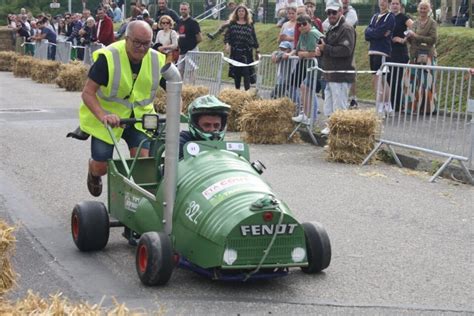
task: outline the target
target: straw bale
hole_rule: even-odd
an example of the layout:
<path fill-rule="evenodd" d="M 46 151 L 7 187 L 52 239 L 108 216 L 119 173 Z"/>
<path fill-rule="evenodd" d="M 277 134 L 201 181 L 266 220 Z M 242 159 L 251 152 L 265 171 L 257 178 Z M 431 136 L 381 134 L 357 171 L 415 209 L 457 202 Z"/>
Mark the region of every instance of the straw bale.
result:
<path fill-rule="evenodd" d="M 87 79 L 89 67 L 81 63 L 77 64 L 77 63 L 73 64 L 67 64 L 61 65 L 59 73 L 57 79 L 56 77 L 56 82 L 59 87 L 64 88 L 68 91 L 82 91 L 83 88 Z"/>
<path fill-rule="evenodd" d="M 58 75 L 60 68 L 60 63 L 56 61 L 44 60 L 34 61 L 31 72 L 31 79 L 39 83 L 54 83 Z"/>
<path fill-rule="evenodd" d="M 187 114 L 188 107 L 196 98 L 209 94 L 209 88 L 202 86 L 184 85 L 182 89 L 181 97 L 182 99 L 182 113 Z"/>
<path fill-rule="evenodd" d="M 13 65 L 15 63 L 16 59 L 18 56 L 18 54 L 12 51 L 0 51 L 0 71 L 12 71 Z"/>
<path fill-rule="evenodd" d="M 114 298 L 114 306 L 107 308 L 104 307 L 99 304 L 92 305 L 86 302 L 75 303 L 62 296 L 62 293 L 51 295 L 47 299 L 43 298 L 29 290 L 26 297 L 15 302 L 0 299 L 0 314 L 5 315 L 19 316 L 22 315 L 89 315 L 98 316 L 102 315 L 117 316 L 140 315 L 145 315 L 147 314 L 145 310 L 131 310 L 123 304 L 119 304 Z M 160 315 L 164 314 L 165 312 L 162 307 L 161 309 L 153 314 Z"/>
<path fill-rule="evenodd" d="M 240 131 L 239 121 L 243 107 L 249 102 L 257 99 L 255 91 L 244 91 L 233 89 L 223 89 L 218 96 L 221 101 L 231 106 L 231 108 L 228 119 L 227 126 L 227 131 Z"/>
<path fill-rule="evenodd" d="M 35 59 L 31 56 L 23 55 L 24 56 L 19 56 L 13 66 L 13 74 L 15 77 L 19 77 L 23 78 L 32 76 L 31 75 L 31 73 L 32 65 Z"/>
<path fill-rule="evenodd" d="M 166 91 L 165 91 L 161 88 L 159 88 L 153 102 L 155 110 L 158 113 L 165 114 L 166 112 L 166 99 L 167 101 L 166 95 Z"/>
<path fill-rule="evenodd" d="M 374 146 L 376 134 L 379 130 L 380 121 L 374 111 L 368 110 L 358 110 L 354 111 L 336 111 L 329 119 L 328 124 L 330 131 L 328 142 L 328 160 L 347 163 L 360 164 L 372 150 Z"/>
<path fill-rule="evenodd" d="M 181 94 L 182 102 L 182 107 L 181 112 L 187 115 L 187 111 L 189 104 L 193 102 L 197 98 L 209 94 L 209 88 L 202 86 L 183 85 Z M 166 104 L 167 100 L 165 90 L 159 89 L 154 99 L 155 112 L 165 114 L 166 112 Z"/>
<path fill-rule="evenodd" d="M 7 292 L 15 284 L 15 274 L 11 267 L 10 260 L 11 252 L 13 251 L 16 239 L 13 234 L 14 228 L 10 226 L 4 221 L 0 220 L 0 296 Z"/>
<path fill-rule="evenodd" d="M 373 135 L 377 132 L 379 125 L 379 119 L 376 114 L 374 110 L 354 110 L 352 111 L 337 111 L 331 115 L 329 119 L 328 124 L 331 134 L 336 133 L 343 133 L 363 135 Z"/>
<path fill-rule="evenodd" d="M 294 125 L 291 119 L 296 105 L 288 98 L 272 100 L 256 100 L 248 102 L 243 108 L 240 114 L 239 125 L 243 133 L 242 136 L 244 141 L 249 143 L 270 144 L 280 144 L 288 142 L 288 137 L 292 132 Z M 289 140 L 293 142 L 299 138 L 295 137 Z"/>

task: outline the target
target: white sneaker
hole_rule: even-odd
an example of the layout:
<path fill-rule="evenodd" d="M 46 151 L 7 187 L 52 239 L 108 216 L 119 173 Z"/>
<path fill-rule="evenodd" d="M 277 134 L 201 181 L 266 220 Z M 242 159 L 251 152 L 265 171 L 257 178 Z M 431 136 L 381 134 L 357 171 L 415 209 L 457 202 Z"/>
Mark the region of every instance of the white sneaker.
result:
<path fill-rule="evenodd" d="M 321 134 L 326 135 L 328 135 L 330 132 L 329 127 L 325 127 L 321 132 Z"/>
<path fill-rule="evenodd" d="M 300 122 L 305 125 L 310 125 L 311 121 L 310 118 L 307 117 Z"/>
<path fill-rule="evenodd" d="M 292 117 L 292 120 L 295 122 L 299 123 L 303 121 L 308 119 L 308 118 L 304 113 L 300 113 L 298 116 Z"/>

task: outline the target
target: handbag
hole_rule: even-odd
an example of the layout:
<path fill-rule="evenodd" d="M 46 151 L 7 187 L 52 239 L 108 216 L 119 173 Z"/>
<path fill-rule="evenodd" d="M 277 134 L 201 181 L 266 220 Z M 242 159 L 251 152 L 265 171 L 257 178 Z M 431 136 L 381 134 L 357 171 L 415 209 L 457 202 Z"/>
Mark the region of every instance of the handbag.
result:
<path fill-rule="evenodd" d="M 428 63 L 429 51 L 428 49 L 418 49 L 416 53 L 416 63 L 419 64 L 426 64 Z"/>

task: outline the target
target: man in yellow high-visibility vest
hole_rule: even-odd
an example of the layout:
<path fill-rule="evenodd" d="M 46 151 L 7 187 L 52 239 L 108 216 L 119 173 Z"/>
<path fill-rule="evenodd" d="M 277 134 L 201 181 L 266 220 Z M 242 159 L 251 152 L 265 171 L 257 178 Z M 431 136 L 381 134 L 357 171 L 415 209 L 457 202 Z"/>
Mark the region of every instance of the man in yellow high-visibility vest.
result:
<path fill-rule="evenodd" d="M 160 69 L 165 63 L 165 55 L 150 49 L 152 42 L 152 29 L 145 21 L 133 21 L 128 24 L 125 39 L 114 43 L 95 52 L 93 56 L 94 62 L 89 72 L 88 78 L 82 92 L 82 102 L 79 113 L 81 130 L 92 135 L 91 146 L 91 158 L 89 162 L 87 185 L 90 193 L 94 196 L 99 196 L 102 191 L 102 184 L 101 177 L 107 173 L 107 160 L 112 158 L 113 152 L 113 142 L 107 130 L 105 125 L 111 126 L 117 139 L 123 138 L 127 143 L 130 150 L 130 155 L 134 156 L 140 143 L 146 136 L 142 127 L 137 124 L 123 128 L 120 125 L 120 119 L 129 118 L 140 118 L 146 113 L 154 113 L 153 101 L 160 84 Z M 145 143 L 139 155 L 148 157 L 149 143 Z"/>

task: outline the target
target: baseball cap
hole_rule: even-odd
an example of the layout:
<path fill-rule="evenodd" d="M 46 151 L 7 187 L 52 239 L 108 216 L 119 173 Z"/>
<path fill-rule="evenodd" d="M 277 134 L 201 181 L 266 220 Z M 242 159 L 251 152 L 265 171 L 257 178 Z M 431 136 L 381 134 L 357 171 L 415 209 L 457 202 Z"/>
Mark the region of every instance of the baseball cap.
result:
<path fill-rule="evenodd" d="M 332 10 L 337 11 L 341 9 L 342 8 L 342 4 L 340 0 L 328 0 L 325 11 Z"/>
<path fill-rule="evenodd" d="M 289 49 L 292 49 L 292 45 L 291 42 L 287 41 L 282 41 L 281 43 L 280 41 L 279 48 Z"/>
<path fill-rule="evenodd" d="M 313 4 L 311 5 L 316 6 L 316 4 L 314 0 L 306 0 L 305 2 L 304 0 L 304 5 L 309 4 Z"/>

